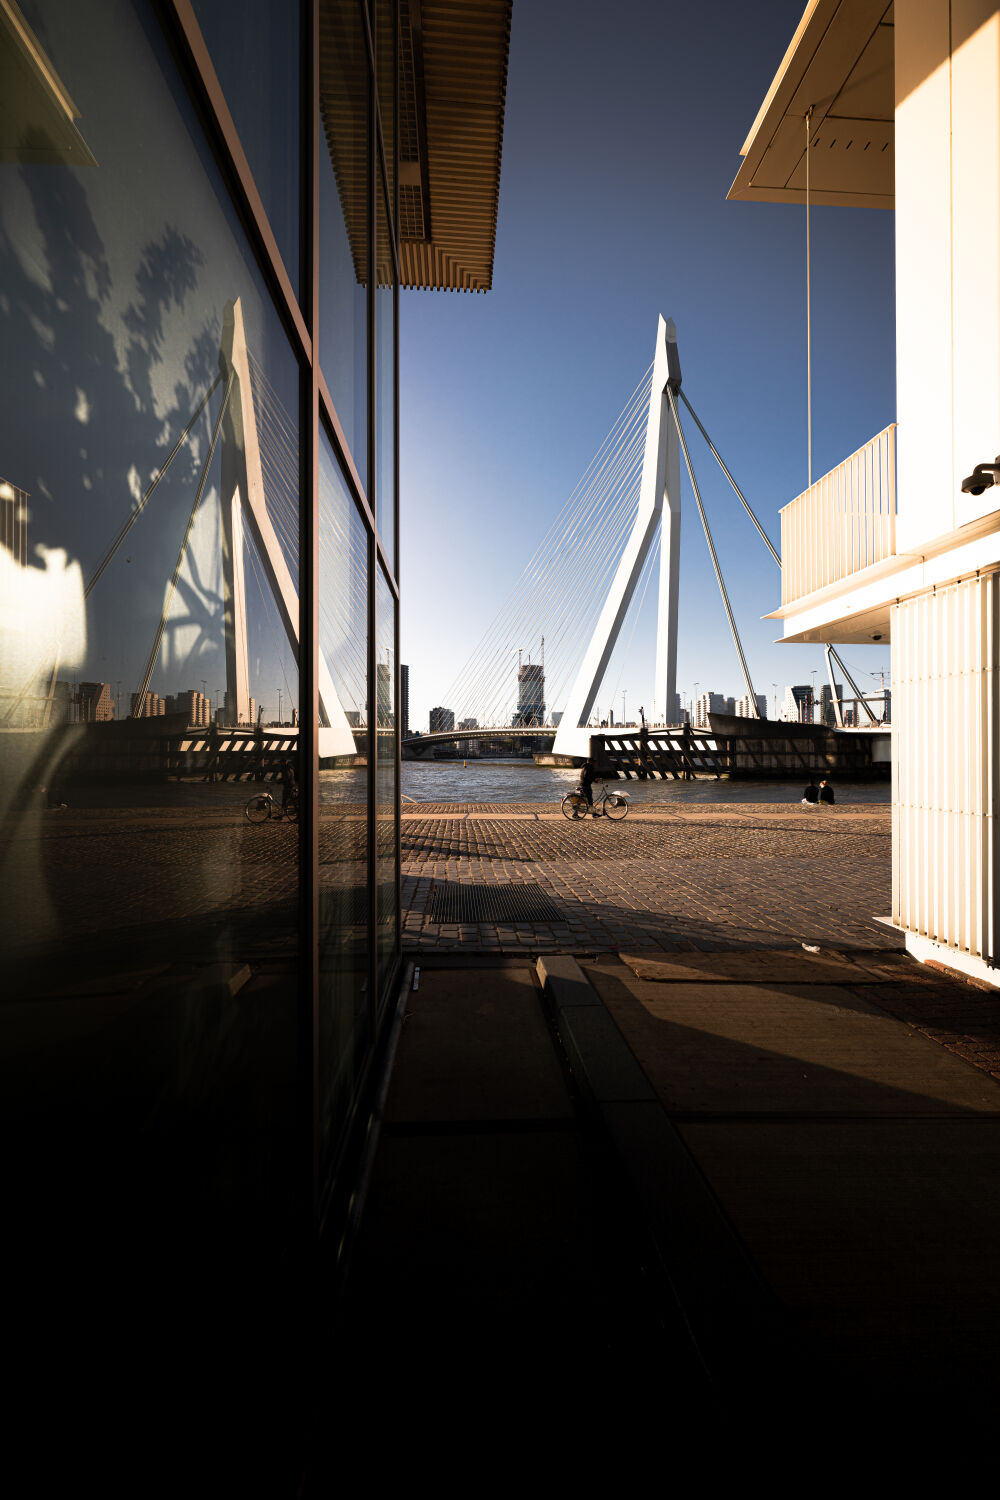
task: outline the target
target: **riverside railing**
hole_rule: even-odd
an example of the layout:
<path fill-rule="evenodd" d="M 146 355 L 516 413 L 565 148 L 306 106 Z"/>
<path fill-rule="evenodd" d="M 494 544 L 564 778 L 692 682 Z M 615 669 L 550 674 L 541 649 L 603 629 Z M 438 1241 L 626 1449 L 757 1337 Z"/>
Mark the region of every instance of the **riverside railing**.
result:
<path fill-rule="evenodd" d="M 782 605 L 788 604 L 891 556 L 895 547 L 896 491 L 895 427 L 893 423 L 781 510 Z"/>

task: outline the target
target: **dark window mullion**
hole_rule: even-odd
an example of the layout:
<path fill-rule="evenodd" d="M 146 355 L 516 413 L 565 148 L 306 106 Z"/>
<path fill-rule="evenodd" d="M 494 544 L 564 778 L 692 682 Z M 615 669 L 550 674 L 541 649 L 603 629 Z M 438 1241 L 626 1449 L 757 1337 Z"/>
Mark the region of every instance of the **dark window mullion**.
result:
<path fill-rule="evenodd" d="M 366 5 L 363 9 L 369 61 L 367 164 L 367 342 L 366 346 L 367 438 L 369 490 L 373 503 L 369 508 L 368 552 L 369 588 L 368 679 L 368 744 L 369 918 L 371 936 L 369 958 L 369 1011 L 373 1035 L 377 1033 L 378 1003 L 378 883 L 377 816 L 378 778 L 377 689 L 377 563 L 379 548 L 377 528 L 376 377 L 376 189 L 377 155 L 374 124 L 377 106 L 374 44 Z"/>
<path fill-rule="evenodd" d="M 300 802 L 299 889 L 301 942 L 299 960 L 300 1019 L 299 1030 L 299 1084 L 303 1133 L 308 1140 L 310 1239 L 317 1233 L 319 1209 L 319 972 L 318 641 L 319 592 L 318 561 L 319 410 L 318 367 L 314 357 L 303 380 L 303 465 L 299 520 L 299 642 L 299 750 Z M 304 192 L 300 196 L 300 237 L 304 270 L 305 307 L 313 353 L 318 349 L 319 292 L 319 156 L 318 152 L 319 94 L 318 0 L 306 0 L 302 17 L 302 147 Z"/>

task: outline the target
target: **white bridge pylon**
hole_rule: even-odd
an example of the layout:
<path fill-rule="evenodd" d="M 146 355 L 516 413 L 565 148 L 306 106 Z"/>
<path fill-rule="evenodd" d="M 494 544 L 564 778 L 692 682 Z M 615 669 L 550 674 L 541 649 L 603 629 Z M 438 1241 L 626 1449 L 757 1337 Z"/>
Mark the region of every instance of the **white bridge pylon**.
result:
<path fill-rule="evenodd" d="M 243 545 L 244 515 L 255 542 L 296 664 L 299 660 L 299 598 L 267 508 L 242 309 L 239 299 L 226 305 L 220 359 L 223 387 L 232 376 L 232 387 L 222 427 L 222 488 L 221 493 L 227 706 L 240 724 L 250 722 L 250 697 Z M 320 712 L 319 756 L 354 755 L 356 743 L 321 651 L 317 665 Z"/>
<path fill-rule="evenodd" d="M 590 755 L 590 716 L 658 527 L 662 527 L 654 697 L 665 705 L 665 718 L 669 719 L 676 691 L 676 668 L 681 507 L 679 442 L 667 392 L 680 390 L 681 376 L 674 321 L 659 316 L 657 329 L 637 515 L 602 611 L 571 691 L 554 740 L 553 753 L 574 756 Z"/>

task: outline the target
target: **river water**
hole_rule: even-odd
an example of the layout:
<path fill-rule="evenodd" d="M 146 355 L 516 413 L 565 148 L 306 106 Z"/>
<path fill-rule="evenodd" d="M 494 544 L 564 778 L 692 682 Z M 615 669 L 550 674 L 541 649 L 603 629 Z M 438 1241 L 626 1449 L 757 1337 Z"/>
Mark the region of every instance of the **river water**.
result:
<path fill-rule="evenodd" d="M 579 782 L 579 770 L 535 766 L 533 762 L 473 760 L 463 767 L 463 762 L 403 762 L 401 789 L 405 803 L 474 802 L 511 803 L 554 803 Z M 616 783 L 627 790 L 633 803 L 797 803 L 801 798 L 806 777 L 794 782 L 777 781 L 751 782 L 701 778 L 693 782 L 659 781 Z M 321 803 L 365 802 L 366 773 L 363 769 L 320 772 L 320 799 Z M 889 781 L 835 784 L 836 799 L 841 803 L 888 804 L 892 798 Z"/>

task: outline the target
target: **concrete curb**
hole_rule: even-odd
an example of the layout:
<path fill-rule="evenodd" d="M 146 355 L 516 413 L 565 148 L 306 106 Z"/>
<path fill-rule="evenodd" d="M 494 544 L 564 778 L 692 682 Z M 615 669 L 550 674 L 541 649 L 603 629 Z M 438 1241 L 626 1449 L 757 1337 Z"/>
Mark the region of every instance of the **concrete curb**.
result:
<path fill-rule="evenodd" d="M 803 1376 L 804 1356 L 789 1328 L 786 1315 L 735 1232 L 690 1151 L 661 1104 L 619 1028 L 575 959 L 567 955 L 539 956 L 536 969 L 573 1074 L 588 1103 L 602 1122 L 637 1206 L 646 1231 L 708 1377 L 724 1398 L 765 1402 Z M 815 1378 L 807 1382 L 813 1397 L 819 1391 Z"/>

